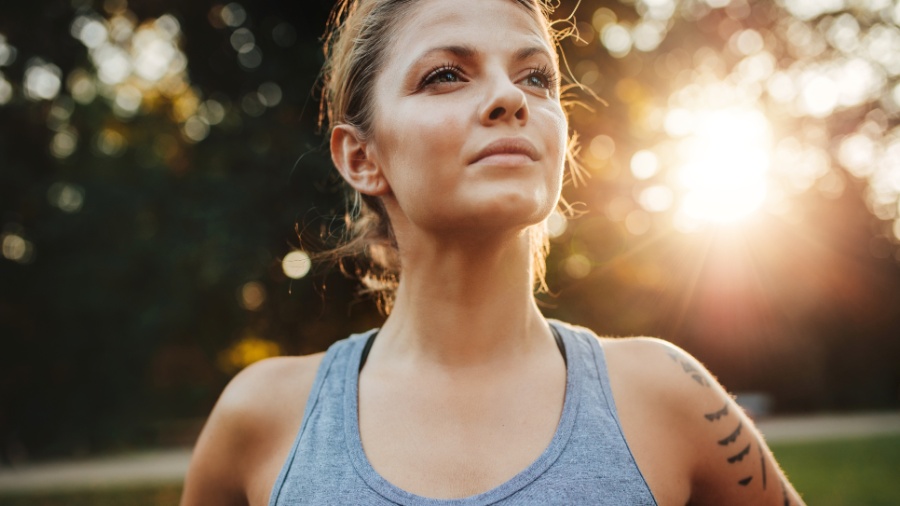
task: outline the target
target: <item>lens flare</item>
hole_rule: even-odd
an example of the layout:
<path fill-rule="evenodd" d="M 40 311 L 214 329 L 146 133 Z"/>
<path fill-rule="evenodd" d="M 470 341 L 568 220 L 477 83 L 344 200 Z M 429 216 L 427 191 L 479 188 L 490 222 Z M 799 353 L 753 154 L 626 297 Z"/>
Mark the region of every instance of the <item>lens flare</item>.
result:
<path fill-rule="evenodd" d="M 770 163 L 771 139 L 771 129 L 765 116 L 757 110 L 737 108 L 695 112 L 689 126 L 690 132 L 681 142 L 682 164 L 676 168 L 677 177 L 684 190 L 681 212 L 691 219 L 703 222 L 725 223 L 738 221 L 759 209 L 765 200 L 767 189 L 767 175 Z"/>

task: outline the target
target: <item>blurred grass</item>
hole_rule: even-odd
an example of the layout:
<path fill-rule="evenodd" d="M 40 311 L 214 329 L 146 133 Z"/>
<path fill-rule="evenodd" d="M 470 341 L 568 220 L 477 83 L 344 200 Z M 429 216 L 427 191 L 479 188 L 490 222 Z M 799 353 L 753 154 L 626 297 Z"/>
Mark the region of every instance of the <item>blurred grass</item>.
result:
<path fill-rule="evenodd" d="M 818 506 L 900 506 L 900 435 L 848 440 L 772 444 L 772 449 L 789 478 L 808 504 Z M 0 506 L 157 506 L 178 504 L 181 490 L 180 484 L 154 487 L 134 488 L 97 489 L 79 492 L 0 495 Z"/>
<path fill-rule="evenodd" d="M 809 505 L 822 506 L 900 506 L 900 435 L 891 435 L 849 440 L 772 444 L 771 448 L 791 482 Z"/>
<path fill-rule="evenodd" d="M 166 506 L 177 505 L 180 499 L 182 485 L 166 485 L 152 487 L 97 489 L 76 492 L 67 492 L 5 495 L 0 495 L 0 506 Z"/>

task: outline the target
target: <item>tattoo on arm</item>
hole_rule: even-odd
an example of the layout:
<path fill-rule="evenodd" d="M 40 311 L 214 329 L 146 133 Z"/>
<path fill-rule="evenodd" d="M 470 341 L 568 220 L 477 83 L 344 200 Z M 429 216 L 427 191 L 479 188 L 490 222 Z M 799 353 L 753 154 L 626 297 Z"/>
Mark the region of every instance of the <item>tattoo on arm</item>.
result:
<path fill-rule="evenodd" d="M 704 414 L 704 416 L 709 422 L 717 421 L 721 418 L 728 415 L 728 404 L 726 403 L 724 407 L 721 409 L 712 413 Z"/>
<path fill-rule="evenodd" d="M 676 363 L 681 366 L 682 370 L 700 385 L 708 388 L 711 387 L 710 381 L 703 375 L 702 370 L 674 350 L 667 350 L 667 355 Z M 709 422 L 714 423 L 730 416 L 732 409 L 727 401 L 721 409 L 703 414 L 704 418 Z M 737 442 L 743 432 L 743 420 L 739 420 L 736 428 L 727 436 L 716 441 L 719 446 L 728 446 Z M 763 490 L 767 490 L 767 465 L 762 442 L 757 438 L 757 447 L 760 455 L 761 485 Z M 741 451 L 725 460 L 730 464 L 741 462 L 748 456 L 752 447 L 752 443 L 748 443 Z M 748 487 L 754 478 L 754 474 L 740 479 L 736 482 L 743 487 Z M 782 480 L 781 484 L 784 498 L 784 506 L 790 506 L 786 489 Z"/>
<path fill-rule="evenodd" d="M 758 448 L 760 455 L 760 459 L 762 479 L 762 485 L 764 491 L 767 487 L 767 478 L 766 463 L 765 454 L 763 450 L 762 444 L 758 441 Z"/>
<path fill-rule="evenodd" d="M 680 356 L 675 352 L 668 349 L 667 353 L 669 357 L 681 366 L 684 372 L 690 375 L 692 379 L 700 385 L 706 387 L 710 387 L 709 381 L 702 375 L 700 370 L 692 363 Z"/>
<path fill-rule="evenodd" d="M 681 364 L 685 373 L 691 374 L 692 379 L 702 386 L 708 387 L 709 385 L 708 381 L 701 375 L 699 370 L 692 364 L 684 360 Z"/>
<path fill-rule="evenodd" d="M 784 486 L 784 478 L 780 478 L 777 480 L 781 482 L 781 496 L 784 500 L 784 506 L 791 506 L 791 501 L 792 500 L 788 499 L 787 492 L 787 487 Z"/>
<path fill-rule="evenodd" d="M 740 421 L 737 427 L 731 434 L 724 438 L 718 441 L 719 446 L 727 446 L 728 444 L 736 442 L 737 439 L 741 432 L 743 425 Z"/>
<path fill-rule="evenodd" d="M 727 458 L 728 463 L 731 464 L 742 461 L 745 456 L 749 453 L 751 445 L 749 443 L 745 448 L 735 455 Z"/>
<path fill-rule="evenodd" d="M 784 483 L 783 479 L 779 479 L 781 485 L 783 496 L 783 505 L 786 506 L 790 506 L 790 503 L 787 490 Z"/>

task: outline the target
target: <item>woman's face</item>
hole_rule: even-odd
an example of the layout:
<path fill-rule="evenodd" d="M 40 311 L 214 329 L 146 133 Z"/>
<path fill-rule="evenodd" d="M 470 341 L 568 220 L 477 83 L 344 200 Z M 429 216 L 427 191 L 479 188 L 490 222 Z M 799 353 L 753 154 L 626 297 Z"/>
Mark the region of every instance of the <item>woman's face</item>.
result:
<path fill-rule="evenodd" d="M 558 96 L 558 71 L 554 51 L 540 22 L 515 0 L 421 0 L 400 24 L 375 87 L 375 113 L 371 143 L 375 159 L 391 189 L 383 198 L 394 227 L 400 232 L 405 222 L 419 229 L 435 232 L 453 230 L 514 230 L 543 221 L 554 208 L 559 198 L 566 145 L 567 121 Z"/>

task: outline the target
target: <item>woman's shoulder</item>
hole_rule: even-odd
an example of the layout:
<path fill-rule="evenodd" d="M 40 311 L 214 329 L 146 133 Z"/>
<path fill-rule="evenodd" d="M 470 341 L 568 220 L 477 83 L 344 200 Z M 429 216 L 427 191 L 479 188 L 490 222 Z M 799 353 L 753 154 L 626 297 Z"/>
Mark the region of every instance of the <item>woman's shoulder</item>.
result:
<path fill-rule="evenodd" d="M 238 497 L 249 497 L 251 504 L 264 503 L 302 421 L 302 417 L 320 364 L 325 356 L 324 352 L 305 356 L 269 358 L 250 365 L 235 376 L 225 388 L 212 411 L 195 446 L 185 485 L 183 504 L 209 503 L 211 493 L 217 504 L 241 504 Z"/>
<path fill-rule="evenodd" d="M 609 380 L 623 432 L 637 462 L 657 498 L 668 498 L 659 503 L 726 504 L 782 504 L 789 497 L 792 504 L 803 504 L 796 493 L 786 482 L 759 432 L 734 399 L 700 361 L 676 345 L 657 338 L 633 338 L 598 338 L 603 349 L 609 371 Z"/>
<path fill-rule="evenodd" d="M 615 397 L 619 397 L 617 390 L 632 390 L 639 395 L 638 399 L 653 400 L 660 397 L 671 399 L 673 393 L 683 390 L 690 390 L 691 381 L 683 381 L 684 377 L 690 378 L 695 384 L 709 386 L 717 382 L 705 368 L 690 354 L 674 344 L 659 338 L 642 336 L 636 337 L 611 337 L 599 336 L 589 328 L 553 320 L 553 324 L 579 336 L 582 341 L 596 341 L 603 351 L 602 355 Z M 636 399 L 629 394 L 629 399 Z"/>
<path fill-rule="evenodd" d="M 225 411 L 245 419 L 267 415 L 266 407 L 281 408 L 286 404 L 284 394 L 294 401 L 303 400 L 308 396 L 320 364 L 325 355 L 325 351 L 311 355 L 299 356 L 272 357 L 254 363 L 242 370 L 231 380 L 222 393 L 212 414 L 218 410 Z"/>
<path fill-rule="evenodd" d="M 617 404 L 628 402 L 638 402 L 652 407 L 672 422 L 678 421 L 680 417 L 694 418 L 697 410 L 702 411 L 710 406 L 731 399 L 715 378 L 694 356 L 675 345 L 662 339 L 649 337 L 610 338 L 598 337 L 603 349 L 611 384 Z"/>
<path fill-rule="evenodd" d="M 253 443 L 258 445 L 260 439 L 289 430 L 298 428 L 319 367 L 326 353 L 322 352 L 304 356 L 274 357 L 255 362 L 236 375 L 225 388 L 211 414 L 208 424 L 217 423 L 227 424 L 228 434 L 247 439 L 254 439 Z"/>
<path fill-rule="evenodd" d="M 302 414 L 320 368 L 330 351 L 346 350 L 365 335 L 355 334 L 335 342 L 327 351 L 301 356 L 285 356 L 268 358 L 255 362 L 239 372 L 228 384 L 220 396 L 210 416 L 208 424 L 224 419 L 229 424 L 243 430 L 262 428 L 264 432 L 268 432 L 273 424 L 279 424 L 285 421 L 298 422 L 293 415 Z"/>
<path fill-rule="evenodd" d="M 696 384 L 706 386 L 707 381 L 703 381 L 703 376 L 709 374 L 699 361 L 689 353 L 674 344 L 659 338 L 641 336 L 643 337 L 600 337 L 596 338 L 603 349 L 605 358 L 610 368 L 614 368 L 625 374 L 635 374 L 648 380 L 652 381 L 661 377 L 668 377 L 672 375 L 688 375 Z"/>
<path fill-rule="evenodd" d="M 645 415 L 651 412 L 658 416 L 682 434 L 702 432 L 707 428 L 704 415 L 719 410 L 726 404 L 733 405 L 733 398 L 706 367 L 698 359 L 676 345 L 661 339 L 649 337 L 609 338 L 600 337 L 599 341 L 603 349 L 609 373 L 610 383 L 616 403 L 624 409 L 628 403 L 640 404 Z"/>

